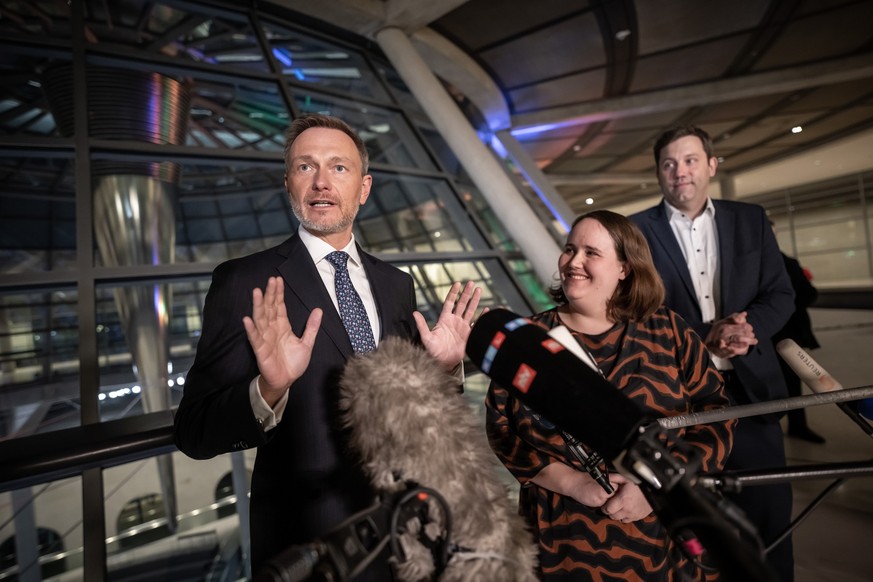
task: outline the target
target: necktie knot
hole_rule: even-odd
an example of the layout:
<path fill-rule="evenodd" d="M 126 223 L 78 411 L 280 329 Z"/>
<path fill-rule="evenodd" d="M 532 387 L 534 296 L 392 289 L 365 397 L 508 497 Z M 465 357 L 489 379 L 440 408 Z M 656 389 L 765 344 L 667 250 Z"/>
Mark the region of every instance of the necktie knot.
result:
<path fill-rule="evenodd" d="M 334 251 L 330 253 L 325 257 L 334 267 L 338 271 L 347 271 L 347 262 L 349 258 L 348 252 L 340 251 Z"/>
<path fill-rule="evenodd" d="M 324 257 L 335 267 L 334 279 L 336 296 L 341 318 L 355 353 L 362 353 L 371 351 L 375 349 L 375 344 L 372 328 L 363 303 L 352 283 L 347 266 L 349 255 L 343 251 L 333 251 Z"/>

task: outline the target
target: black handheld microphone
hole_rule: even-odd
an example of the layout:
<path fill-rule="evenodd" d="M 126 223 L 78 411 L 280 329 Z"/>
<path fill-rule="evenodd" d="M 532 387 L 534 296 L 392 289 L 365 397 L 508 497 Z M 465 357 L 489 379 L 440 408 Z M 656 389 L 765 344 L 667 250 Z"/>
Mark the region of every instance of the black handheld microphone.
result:
<path fill-rule="evenodd" d="M 563 430 L 595 450 L 607 461 L 613 461 L 625 451 L 644 425 L 653 421 L 639 405 L 620 392 L 610 383 L 586 365 L 543 329 L 529 320 L 504 309 L 496 309 L 483 314 L 474 326 L 467 343 L 466 352 L 471 359 L 483 372 L 526 404 Z"/>

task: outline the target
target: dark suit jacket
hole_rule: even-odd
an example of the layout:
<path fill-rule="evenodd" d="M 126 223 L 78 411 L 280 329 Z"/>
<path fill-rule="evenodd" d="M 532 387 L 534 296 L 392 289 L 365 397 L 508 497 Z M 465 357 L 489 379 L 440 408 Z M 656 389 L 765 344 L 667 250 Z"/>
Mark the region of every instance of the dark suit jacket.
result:
<path fill-rule="evenodd" d="M 784 264 L 795 294 L 795 310 L 781 331 L 774 336 L 774 342 L 787 338 L 793 339 L 802 347 L 812 349 L 820 346 L 813 332 L 810 318 L 807 309 L 814 303 L 818 296 L 818 291 L 809 280 L 797 260 L 782 253 Z"/>
<path fill-rule="evenodd" d="M 295 235 L 276 247 L 245 257 L 228 261 L 216 267 L 204 307 L 202 332 L 194 362 L 186 378 L 184 394 L 175 416 L 175 438 L 178 448 L 192 458 L 203 459 L 227 452 L 258 447 L 251 488 L 251 523 L 252 561 L 255 572 L 263 562 L 289 546 L 312 541 L 374 501 L 374 492 L 344 442 L 344 433 L 338 422 L 337 398 L 338 380 L 353 350 L 339 316 L 302 241 Z M 252 314 L 252 288 L 265 286 L 269 276 L 281 276 L 285 283 L 285 302 L 293 330 L 299 337 L 312 310 L 318 306 L 325 311 L 306 373 L 290 387 L 288 402 L 281 423 L 271 431 L 263 432 L 252 411 L 249 398 L 249 384 L 259 371 L 242 323 L 243 316 Z M 411 276 L 363 252 L 360 256 L 372 288 L 381 321 L 382 337 L 395 336 L 418 340 L 413 315 L 416 304 Z"/>
<path fill-rule="evenodd" d="M 763 209 L 755 205 L 733 201 L 713 200 L 718 237 L 720 277 L 720 313 L 724 316 L 745 310 L 759 343 L 750 349 L 747 355 L 734 357 L 731 361 L 745 390 L 745 394 L 731 394 L 732 399 L 739 404 L 785 398 L 787 393 L 771 338 L 784 324 L 794 309 L 793 293 L 775 238 Z M 703 321 L 688 268 L 680 247 L 670 227 L 663 199 L 661 204 L 631 216 L 648 240 L 656 267 L 664 282 L 666 290 L 666 305 L 681 315 L 704 339 L 713 325 Z"/>

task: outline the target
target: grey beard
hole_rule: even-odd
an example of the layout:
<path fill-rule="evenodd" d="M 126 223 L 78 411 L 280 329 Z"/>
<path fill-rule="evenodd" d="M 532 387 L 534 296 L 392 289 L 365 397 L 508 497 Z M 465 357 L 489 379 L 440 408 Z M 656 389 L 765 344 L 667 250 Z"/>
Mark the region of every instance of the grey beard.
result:
<path fill-rule="evenodd" d="M 343 213 L 338 221 L 331 223 L 317 222 L 304 218 L 301 207 L 296 203 L 292 201 L 291 204 L 292 212 L 295 217 L 308 232 L 315 234 L 334 234 L 345 231 L 353 224 L 359 209 L 358 205 L 351 214 Z"/>

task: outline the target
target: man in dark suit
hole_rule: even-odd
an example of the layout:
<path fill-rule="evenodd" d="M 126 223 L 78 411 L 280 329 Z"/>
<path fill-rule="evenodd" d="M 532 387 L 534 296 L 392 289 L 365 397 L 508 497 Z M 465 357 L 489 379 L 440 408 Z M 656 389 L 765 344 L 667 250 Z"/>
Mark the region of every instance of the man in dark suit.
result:
<path fill-rule="evenodd" d="M 705 131 L 695 127 L 678 127 L 665 132 L 654 145 L 656 171 L 664 198 L 659 205 L 631 216 L 649 241 L 655 264 L 666 286 L 666 305 L 683 316 L 704 340 L 715 363 L 724 376 L 726 391 L 736 405 L 786 398 L 786 388 L 771 339 L 793 312 L 793 294 L 776 241 L 762 207 L 726 200 L 711 200 L 708 194 L 709 181 L 715 174 L 718 162 L 712 151 L 712 143 Z M 734 432 L 734 442 L 726 470 L 777 468 L 785 465 L 783 438 L 777 415 L 740 419 Z M 765 545 L 775 540 L 791 520 L 791 489 L 789 484 L 747 487 L 733 498 L 757 527 Z M 766 556 L 784 581 L 793 580 L 793 559 L 789 537 Z"/>
<path fill-rule="evenodd" d="M 397 336 L 419 342 L 448 370 L 458 373 L 481 291 L 472 285 L 453 284 L 433 331 L 416 308 L 412 277 L 364 252 L 353 240 L 353 221 L 370 192 L 372 177 L 367 174 L 368 156 L 363 140 L 347 125 L 337 118 L 313 115 L 295 119 L 288 131 L 285 149 L 286 187 L 294 213 L 301 225 L 297 234 L 274 248 L 218 265 L 204 305 L 202 333 L 175 418 L 175 438 L 178 448 L 192 458 L 205 459 L 227 452 L 259 447 L 251 483 L 251 535 L 253 572 L 288 546 L 311 542 L 372 503 L 376 496 L 347 445 L 338 418 L 338 381 L 347 360 L 357 351 L 373 349 L 381 337 Z M 348 253 L 348 279 L 332 259 L 335 250 Z M 382 580 L 389 575 L 382 563 L 364 573 L 367 580 Z M 355 317 L 346 317 L 347 298 L 354 304 Z"/>

